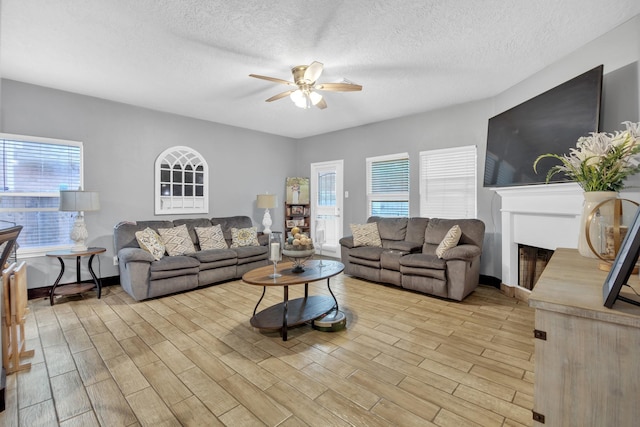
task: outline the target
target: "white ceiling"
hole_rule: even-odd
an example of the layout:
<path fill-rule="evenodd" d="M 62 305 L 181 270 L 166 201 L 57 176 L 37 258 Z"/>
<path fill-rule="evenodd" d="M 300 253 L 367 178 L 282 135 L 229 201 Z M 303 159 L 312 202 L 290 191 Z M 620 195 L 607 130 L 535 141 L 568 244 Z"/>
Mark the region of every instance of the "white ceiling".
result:
<path fill-rule="evenodd" d="M 489 97 L 501 92 L 640 13 L 640 0 L 547 0 L 525 1 L 501 0 L 317 0 L 313 1 L 295 0 L 0 0 L 0 75 L 5 78 L 294 138 L 301 138 Z M 362 92 L 343 93 L 323 92 L 329 108 L 301 110 L 287 98 L 267 104 L 264 100 L 288 87 L 248 77 L 252 73 L 291 80 L 290 68 L 316 60 L 325 64 L 320 82 L 338 82 L 345 78 L 364 87 Z"/>

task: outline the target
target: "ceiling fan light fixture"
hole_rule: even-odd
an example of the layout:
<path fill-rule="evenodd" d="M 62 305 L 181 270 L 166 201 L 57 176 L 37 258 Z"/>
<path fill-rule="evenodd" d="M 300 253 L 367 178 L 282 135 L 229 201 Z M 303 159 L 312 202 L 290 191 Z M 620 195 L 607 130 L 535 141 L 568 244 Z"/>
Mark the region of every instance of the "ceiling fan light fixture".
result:
<path fill-rule="evenodd" d="M 323 97 L 319 93 L 312 91 L 310 91 L 309 96 L 311 102 L 314 106 L 318 104 L 322 99 Z"/>
<path fill-rule="evenodd" d="M 302 90 L 298 89 L 290 94 L 290 98 L 298 108 L 308 108 L 307 105 L 307 98 Z"/>

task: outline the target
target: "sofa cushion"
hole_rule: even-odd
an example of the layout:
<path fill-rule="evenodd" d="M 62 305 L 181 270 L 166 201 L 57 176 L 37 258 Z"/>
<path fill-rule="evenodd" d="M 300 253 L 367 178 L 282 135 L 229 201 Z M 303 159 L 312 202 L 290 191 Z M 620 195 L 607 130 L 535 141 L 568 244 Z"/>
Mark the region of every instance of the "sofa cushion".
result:
<path fill-rule="evenodd" d="M 428 269 L 433 269 L 444 270 L 446 267 L 446 261 L 437 257 L 436 255 L 424 254 L 409 254 L 402 257 L 399 262 L 401 266 Z"/>
<path fill-rule="evenodd" d="M 371 260 L 379 261 L 382 253 L 385 250 L 381 247 L 377 247 L 363 246 L 361 247 L 353 248 L 349 253 L 350 258 L 357 258 Z"/>
<path fill-rule="evenodd" d="M 446 251 L 455 247 L 458 243 L 460 239 L 461 235 L 461 231 L 460 226 L 456 224 L 457 225 L 452 226 L 447 233 L 438 246 L 435 252 L 438 258 L 442 258 Z"/>
<path fill-rule="evenodd" d="M 354 247 L 363 246 L 382 247 L 382 244 L 379 232 L 377 223 L 373 222 L 374 223 L 360 224 L 349 224 L 353 235 Z"/>
<path fill-rule="evenodd" d="M 154 272 L 187 269 L 196 268 L 196 270 L 200 263 L 197 259 L 190 256 L 171 256 L 169 257 L 165 257 L 158 261 L 154 261 L 151 265 L 150 270 Z"/>
<path fill-rule="evenodd" d="M 388 241 L 386 240 L 382 242 L 385 249 L 404 251 L 408 253 L 415 252 L 419 252 L 422 247 L 422 243 L 407 241 Z"/>
<path fill-rule="evenodd" d="M 153 256 L 155 260 L 159 260 L 164 257 L 165 250 L 165 246 L 161 238 L 155 231 L 148 227 L 143 230 L 135 232 L 135 236 L 140 248 L 148 252 Z"/>
<path fill-rule="evenodd" d="M 224 249 L 228 248 L 220 224 L 208 227 L 195 227 L 195 231 L 197 235 L 199 245 L 201 250 L 220 249 Z"/>
<path fill-rule="evenodd" d="M 369 217 L 367 221 L 369 223 L 375 222 L 378 226 L 379 237 L 383 240 L 405 240 L 407 229 L 408 219 L 405 217 L 394 218 L 380 217 Z"/>
<path fill-rule="evenodd" d="M 421 246 L 424 242 L 425 231 L 429 222 L 429 218 L 419 217 L 413 217 L 408 220 L 406 235 L 405 240 L 409 242 L 419 243 Z"/>
<path fill-rule="evenodd" d="M 266 246 L 246 246 L 242 247 L 237 247 L 232 249 L 236 254 L 238 259 L 242 259 L 254 257 L 259 256 L 264 256 L 264 259 L 268 258 L 266 257 L 268 249 Z"/>
<path fill-rule="evenodd" d="M 447 233 L 450 228 L 456 224 L 460 226 L 462 233 L 460 239 L 459 244 L 473 244 L 482 248 L 485 229 L 484 222 L 477 219 L 445 219 L 431 218 L 425 230 L 425 243 L 439 245 Z"/>
<path fill-rule="evenodd" d="M 252 222 L 250 217 L 246 216 L 233 216 L 229 217 L 211 218 L 210 222 L 213 226 L 219 224 L 222 228 L 225 239 L 230 242 L 232 239 L 231 228 L 248 228 L 253 226 Z"/>
<path fill-rule="evenodd" d="M 209 219 L 205 218 L 182 218 L 173 220 L 173 225 L 174 227 L 182 225 L 186 225 L 189 235 L 191 239 L 194 243 L 198 241 L 197 235 L 195 229 L 197 227 L 210 227 L 211 223 Z"/>
<path fill-rule="evenodd" d="M 199 261 L 204 263 L 207 262 L 213 262 L 217 261 L 230 259 L 234 260 L 238 257 L 235 251 L 230 249 L 211 249 L 209 250 L 205 250 L 199 251 L 189 255 L 190 256 L 197 259 Z"/>
<path fill-rule="evenodd" d="M 231 228 L 232 243 L 229 247 L 234 248 L 252 246 L 260 246 L 257 237 L 257 227 L 249 227 L 247 228 Z"/>
<path fill-rule="evenodd" d="M 186 225 L 183 224 L 179 226 L 170 228 L 159 228 L 158 231 L 165 245 L 167 253 L 171 256 L 178 256 L 193 253 L 196 251 L 190 236 Z"/>

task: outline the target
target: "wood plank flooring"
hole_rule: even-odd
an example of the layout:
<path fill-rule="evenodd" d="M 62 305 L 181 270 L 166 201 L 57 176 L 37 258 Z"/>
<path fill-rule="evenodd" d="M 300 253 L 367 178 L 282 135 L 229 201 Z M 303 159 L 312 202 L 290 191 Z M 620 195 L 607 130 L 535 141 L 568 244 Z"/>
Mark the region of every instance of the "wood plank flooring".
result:
<path fill-rule="evenodd" d="M 533 310 L 523 302 L 504 296 L 498 289 L 481 286 L 461 304 L 339 275 L 330 284 L 348 321 L 346 330 L 331 333 L 316 331 L 307 325 L 289 330 L 289 341 L 283 342 L 277 333 L 254 330 L 248 321 L 263 288 L 236 281 L 140 303 L 133 301 L 118 285 L 104 289 L 101 301 L 93 293 L 61 299 L 52 308 L 46 299 L 31 301 L 27 328 L 28 348 L 35 348 L 31 371 L 8 375 L 7 408 L 0 416 L 1 426 L 223 426 L 532 426 L 533 384 Z M 281 301 L 283 289 L 268 289 L 260 309 Z M 329 295 L 324 281 L 309 285 L 310 294 Z M 290 287 L 290 298 L 302 296 L 303 286 Z"/>

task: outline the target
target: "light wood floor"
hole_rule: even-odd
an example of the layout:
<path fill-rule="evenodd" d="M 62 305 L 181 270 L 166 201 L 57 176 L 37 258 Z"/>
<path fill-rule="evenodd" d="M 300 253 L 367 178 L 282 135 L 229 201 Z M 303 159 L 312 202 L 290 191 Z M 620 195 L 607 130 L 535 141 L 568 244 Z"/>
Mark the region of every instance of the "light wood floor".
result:
<path fill-rule="evenodd" d="M 36 349 L 30 372 L 8 375 L 7 408 L 0 416 L 1 426 L 128 426 L 133 425 L 266 426 L 516 426 L 532 424 L 533 362 L 533 310 L 524 303 L 502 295 L 498 289 L 481 286 L 461 304 L 339 275 L 330 282 L 348 321 L 347 329 L 340 332 L 319 332 L 306 325 L 289 331 L 289 341 L 283 342 L 276 333 L 260 333 L 249 326 L 249 318 L 263 288 L 236 281 L 141 303 L 134 302 L 118 285 L 104 289 L 101 301 L 92 293 L 59 301 L 53 308 L 47 300 L 32 301 L 27 329 L 28 347 Z M 269 289 L 261 307 L 282 301 L 282 289 Z M 327 294 L 326 281 L 310 285 L 310 294 Z M 290 288 L 290 299 L 301 295 L 303 286 Z"/>

